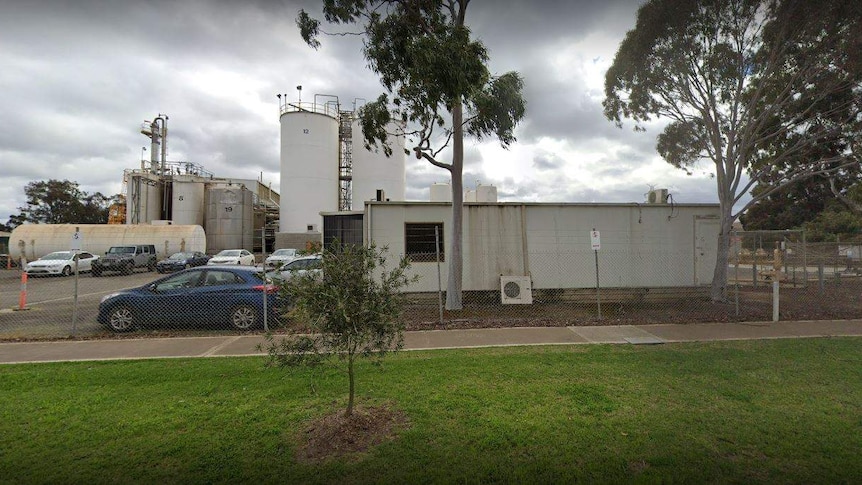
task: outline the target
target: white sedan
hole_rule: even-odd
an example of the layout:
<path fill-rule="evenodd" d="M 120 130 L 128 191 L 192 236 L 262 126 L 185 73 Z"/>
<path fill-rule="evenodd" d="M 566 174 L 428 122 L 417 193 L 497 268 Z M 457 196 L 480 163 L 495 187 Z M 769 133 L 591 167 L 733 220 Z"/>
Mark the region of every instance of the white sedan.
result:
<path fill-rule="evenodd" d="M 272 269 L 283 266 L 292 261 L 298 256 L 296 249 L 278 249 L 265 259 L 265 269 Z"/>
<path fill-rule="evenodd" d="M 24 270 L 29 276 L 44 275 L 57 275 L 68 276 L 74 273 L 75 267 L 75 253 L 71 251 L 61 251 L 48 254 L 37 260 L 27 263 Z M 79 273 L 91 271 L 92 262 L 98 259 L 98 256 L 87 252 L 80 252 L 78 255 L 78 269 Z"/>
<path fill-rule="evenodd" d="M 255 258 L 253 254 L 247 250 L 243 249 L 227 249 L 218 253 L 207 262 L 207 265 L 240 265 L 255 266 Z"/>

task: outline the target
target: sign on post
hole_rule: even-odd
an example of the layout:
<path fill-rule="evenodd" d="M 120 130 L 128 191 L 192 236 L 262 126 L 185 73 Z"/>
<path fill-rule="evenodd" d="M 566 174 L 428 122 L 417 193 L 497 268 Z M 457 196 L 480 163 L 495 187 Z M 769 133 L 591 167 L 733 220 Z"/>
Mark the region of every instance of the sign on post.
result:
<path fill-rule="evenodd" d="M 82 247 L 82 236 L 80 232 L 76 229 L 75 233 L 72 235 L 70 243 L 70 251 L 81 251 Z"/>
<path fill-rule="evenodd" d="M 590 232 L 591 247 L 594 252 L 595 257 L 596 277 L 596 293 L 597 301 L 598 319 L 602 320 L 601 307 L 600 287 L 599 274 L 598 252 L 601 246 L 600 241 L 600 232 L 594 228 Z"/>
<path fill-rule="evenodd" d="M 601 243 L 600 242 L 600 232 L 594 229 L 590 233 L 591 245 L 591 249 L 595 251 L 600 250 Z"/>

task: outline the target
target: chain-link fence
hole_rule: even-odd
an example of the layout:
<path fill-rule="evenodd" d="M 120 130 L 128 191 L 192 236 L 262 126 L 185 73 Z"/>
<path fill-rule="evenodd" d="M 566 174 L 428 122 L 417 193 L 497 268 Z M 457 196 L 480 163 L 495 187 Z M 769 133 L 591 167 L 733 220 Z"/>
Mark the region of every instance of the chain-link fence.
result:
<path fill-rule="evenodd" d="M 494 261 L 494 265 L 465 265 L 462 310 L 445 310 L 446 258 L 438 263 L 433 255 L 414 263 L 413 271 L 421 276 L 421 291 L 409 291 L 403 317 L 408 329 L 715 322 L 728 321 L 766 321 L 774 319 L 774 282 L 778 282 L 779 319 L 841 319 L 862 317 L 861 246 L 857 243 L 808 243 L 800 231 L 735 232 L 727 260 L 727 284 L 723 301 L 713 301 L 710 284 L 699 284 L 705 273 L 711 276 L 715 262 L 692 261 L 690 250 L 681 255 L 658 247 L 645 251 L 531 252 L 528 260 L 521 254 L 485 254 L 477 260 Z M 181 335 L 222 332 L 278 330 L 279 298 L 272 285 L 241 269 L 203 267 L 192 269 L 193 278 L 179 273 L 162 275 L 145 268 L 93 277 L 89 271 L 63 276 L 65 268 L 58 268 L 59 276 L 24 277 L 21 268 L 0 269 L 0 340 L 113 336 L 117 330 L 139 330 L 134 334 Z M 110 296 L 138 288 L 141 303 Z M 488 268 L 508 267 L 513 269 L 501 275 Z M 110 313 L 115 307 L 126 311 Z M 264 298 L 269 312 L 263 312 Z"/>

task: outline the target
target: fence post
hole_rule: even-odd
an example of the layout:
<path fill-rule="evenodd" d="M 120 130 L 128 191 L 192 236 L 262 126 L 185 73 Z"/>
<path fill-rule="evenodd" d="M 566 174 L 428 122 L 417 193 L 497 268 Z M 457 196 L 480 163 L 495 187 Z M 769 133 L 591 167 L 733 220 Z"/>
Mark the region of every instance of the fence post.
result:
<path fill-rule="evenodd" d="M 266 262 L 267 255 L 265 244 L 266 218 L 264 213 L 264 224 L 261 228 L 262 248 L 261 252 L 262 252 L 263 283 L 263 293 L 262 297 L 263 303 L 263 324 L 264 330 L 267 334 L 269 332 L 268 319 L 268 301 L 267 297 L 268 285 Z"/>
<path fill-rule="evenodd" d="M 824 281 L 825 277 L 825 273 L 824 262 L 820 261 L 818 265 L 818 275 L 820 294 L 824 294 L 825 290 Z"/>
<path fill-rule="evenodd" d="M 775 322 L 779 321 L 779 300 L 780 302 L 779 293 L 779 288 L 780 286 L 777 277 L 773 277 L 773 316 L 772 321 Z"/>
<path fill-rule="evenodd" d="M 438 302 L 439 318 L 439 322 L 442 328 L 444 326 L 443 319 L 443 311 L 442 288 L 440 256 L 439 231 L 439 227 L 435 225 L 434 229 L 435 231 L 435 250 L 437 271 L 438 287 Z"/>
<path fill-rule="evenodd" d="M 21 276 L 21 283 L 19 297 L 19 306 L 17 310 L 21 311 L 29 309 L 26 307 L 27 293 L 27 286 L 28 274 L 22 271 Z"/>

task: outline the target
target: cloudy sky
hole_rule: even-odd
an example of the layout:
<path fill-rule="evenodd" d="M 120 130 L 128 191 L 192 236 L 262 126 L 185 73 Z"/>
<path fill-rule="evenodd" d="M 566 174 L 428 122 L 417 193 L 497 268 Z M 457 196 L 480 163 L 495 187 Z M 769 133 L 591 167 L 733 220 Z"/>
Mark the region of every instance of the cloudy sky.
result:
<path fill-rule="evenodd" d="M 218 176 L 257 179 L 279 188 L 279 134 L 277 92 L 294 96 L 300 84 L 305 101 L 314 94 L 334 94 L 347 106 L 357 98 L 374 99 L 383 91 L 376 76 L 367 69 L 356 37 L 324 37 L 317 52 L 303 43 L 293 22 L 301 7 L 320 18 L 320 2 L 307 0 L 259 1 L 204 0 L 119 2 L 111 0 L 42 1 L 6 0 L 0 16 L 0 206 L 0 223 L 25 203 L 24 186 L 33 180 L 64 179 L 78 182 L 82 190 L 112 195 L 121 192 L 123 169 L 140 167 L 142 147 L 149 149 L 149 140 L 139 133 L 141 123 L 161 113 L 169 116 L 168 160 L 195 162 Z M 689 176 L 665 163 L 654 150 L 659 124 L 642 133 L 617 128 L 602 115 L 603 79 L 624 34 L 633 27 L 639 2 L 631 0 L 538 0 L 474 0 L 468 12 L 468 23 L 490 51 L 492 73 L 518 70 L 525 80 L 526 117 L 516 132 L 518 141 L 506 151 L 494 143 L 466 143 L 465 185 L 495 184 L 500 201 L 583 202 L 642 202 L 651 186 L 669 188 L 677 203 L 718 201 L 708 165 Z M 407 200 L 428 200 L 431 183 L 448 181 L 448 172 L 412 158 L 407 167 Z"/>

